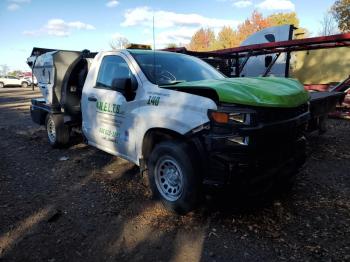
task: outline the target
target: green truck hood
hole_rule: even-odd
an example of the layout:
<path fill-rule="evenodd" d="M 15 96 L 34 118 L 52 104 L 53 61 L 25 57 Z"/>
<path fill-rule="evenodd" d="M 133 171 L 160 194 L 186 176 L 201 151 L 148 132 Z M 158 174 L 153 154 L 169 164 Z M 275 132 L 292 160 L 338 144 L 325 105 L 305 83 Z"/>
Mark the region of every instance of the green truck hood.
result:
<path fill-rule="evenodd" d="M 304 88 L 297 80 L 285 78 L 271 77 L 258 77 L 254 78 L 230 78 L 207 80 L 180 83 L 173 86 L 166 87 L 179 90 L 184 89 L 206 89 L 208 88 L 213 89 L 217 92 L 220 102 L 265 107 L 283 107 L 287 108 L 291 107 L 295 107 L 307 102 L 309 98 L 308 92 L 304 90 Z"/>

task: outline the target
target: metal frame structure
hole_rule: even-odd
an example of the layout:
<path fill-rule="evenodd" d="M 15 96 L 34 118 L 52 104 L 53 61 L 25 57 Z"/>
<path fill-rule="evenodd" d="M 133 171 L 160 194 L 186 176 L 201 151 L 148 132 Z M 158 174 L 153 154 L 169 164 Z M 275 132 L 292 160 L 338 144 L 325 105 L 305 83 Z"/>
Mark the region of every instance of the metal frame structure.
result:
<path fill-rule="evenodd" d="M 281 53 L 285 53 L 289 54 L 292 52 L 325 49 L 350 46 L 350 32 L 345 34 L 340 34 L 328 36 L 316 37 L 309 38 L 267 43 L 250 45 L 213 51 L 207 52 L 188 51 L 185 47 L 175 48 L 169 48 L 165 50 L 170 51 L 183 53 L 201 58 L 210 63 L 210 59 L 218 58 L 227 60 L 226 64 L 232 68 L 235 68 L 234 72 L 230 71 L 230 77 L 237 77 L 239 76 L 250 57 L 261 55 L 275 54 L 275 56 L 267 67 L 263 75 L 267 77 L 271 69 L 277 60 Z M 285 77 L 289 76 L 287 71 Z M 290 55 L 286 56 L 290 58 Z"/>

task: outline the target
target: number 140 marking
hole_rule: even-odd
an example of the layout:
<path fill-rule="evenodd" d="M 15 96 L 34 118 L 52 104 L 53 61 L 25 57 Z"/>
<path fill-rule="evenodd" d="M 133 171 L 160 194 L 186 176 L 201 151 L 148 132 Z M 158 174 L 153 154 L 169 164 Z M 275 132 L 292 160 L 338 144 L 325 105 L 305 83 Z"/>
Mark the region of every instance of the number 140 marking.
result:
<path fill-rule="evenodd" d="M 148 100 L 147 104 L 150 105 L 158 106 L 160 99 L 160 97 L 158 96 L 150 96 Z"/>

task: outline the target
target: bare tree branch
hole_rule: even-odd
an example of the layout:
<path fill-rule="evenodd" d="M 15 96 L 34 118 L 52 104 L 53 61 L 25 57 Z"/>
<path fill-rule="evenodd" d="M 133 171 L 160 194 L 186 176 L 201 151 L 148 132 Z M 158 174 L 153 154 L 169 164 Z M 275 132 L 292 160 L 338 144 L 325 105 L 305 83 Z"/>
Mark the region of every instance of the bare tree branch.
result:
<path fill-rule="evenodd" d="M 123 37 L 118 37 L 116 38 L 112 40 L 111 40 L 109 44 L 112 49 L 114 50 L 121 49 L 125 49 L 129 43 L 129 40 L 127 38 Z"/>
<path fill-rule="evenodd" d="M 339 30 L 337 28 L 337 24 L 334 18 L 330 12 L 326 12 L 323 17 L 324 18 L 320 21 L 321 27 L 321 28 L 319 32 L 319 35 L 326 36 L 335 34 L 339 33 Z"/>

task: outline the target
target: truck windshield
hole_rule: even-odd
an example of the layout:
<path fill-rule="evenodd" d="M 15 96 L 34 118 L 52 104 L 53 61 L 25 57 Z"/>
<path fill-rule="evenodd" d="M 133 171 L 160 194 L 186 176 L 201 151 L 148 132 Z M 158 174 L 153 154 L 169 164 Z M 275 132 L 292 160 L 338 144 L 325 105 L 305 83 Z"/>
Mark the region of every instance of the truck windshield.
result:
<path fill-rule="evenodd" d="M 131 54 L 135 59 L 150 82 L 159 85 L 169 85 L 188 81 L 196 81 L 212 79 L 221 79 L 225 77 L 210 65 L 199 59 L 194 57 L 182 54 L 166 52 L 138 51 L 130 51 Z"/>

